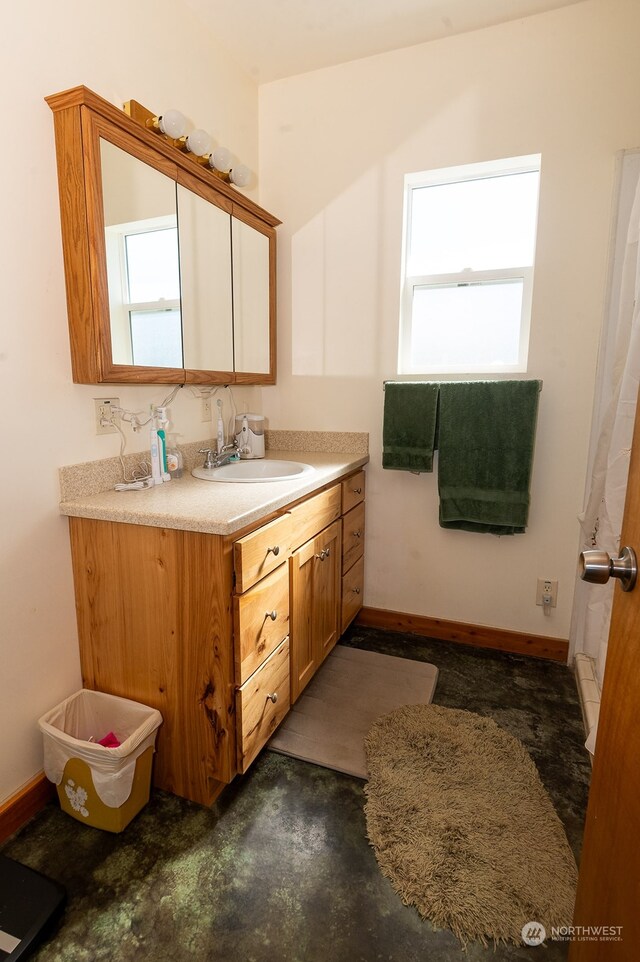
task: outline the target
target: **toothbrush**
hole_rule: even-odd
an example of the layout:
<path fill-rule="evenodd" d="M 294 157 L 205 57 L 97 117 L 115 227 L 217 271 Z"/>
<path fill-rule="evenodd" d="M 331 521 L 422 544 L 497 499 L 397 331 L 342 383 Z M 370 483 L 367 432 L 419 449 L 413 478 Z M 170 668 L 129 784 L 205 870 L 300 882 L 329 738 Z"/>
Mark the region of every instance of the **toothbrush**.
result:
<path fill-rule="evenodd" d="M 163 482 L 171 480 L 171 477 L 167 469 L 166 452 L 166 434 L 164 429 L 168 423 L 166 416 L 166 407 L 158 407 L 156 410 L 158 428 L 157 433 L 159 449 L 159 455 L 161 476 Z"/>
<path fill-rule="evenodd" d="M 217 399 L 218 412 L 217 425 L 217 442 L 218 454 L 222 453 L 225 441 L 224 432 L 224 424 L 222 414 L 223 403 L 221 399 Z"/>
<path fill-rule="evenodd" d="M 152 478 L 153 484 L 157 485 L 163 483 L 160 458 L 160 445 L 156 425 L 155 412 L 152 412 L 152 418 L 150 432 L 150 452 L 152 471 Z"/>

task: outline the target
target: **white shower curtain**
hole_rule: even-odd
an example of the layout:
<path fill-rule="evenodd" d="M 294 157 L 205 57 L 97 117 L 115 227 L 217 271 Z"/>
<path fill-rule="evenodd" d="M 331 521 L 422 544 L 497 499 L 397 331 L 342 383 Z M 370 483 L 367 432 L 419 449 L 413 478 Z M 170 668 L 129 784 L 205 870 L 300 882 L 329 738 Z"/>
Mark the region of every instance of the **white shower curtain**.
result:
<path fill-rule="evenodd" d="M 596 445 L 590 486 L 585 509 L 580 518 L 585 538 L 583 548 L 597 547 L 617 556 L 620 546 L 620 533 L 622 522 L 640 374 L 640 182 L 638 182 L 630 215 L 618 295 L 618 312 L 611 320 L 615 327 L 615 334 L 613 362 L 608 365 L 602 390 L 602 414 Z M 603 679 L 613 593 L 613 582 L 605 586 L 583 584 L 577 598 L 582 609 L 582 637 L 577 638 L 577 649 L 595 657 L 599 682 Z"/>

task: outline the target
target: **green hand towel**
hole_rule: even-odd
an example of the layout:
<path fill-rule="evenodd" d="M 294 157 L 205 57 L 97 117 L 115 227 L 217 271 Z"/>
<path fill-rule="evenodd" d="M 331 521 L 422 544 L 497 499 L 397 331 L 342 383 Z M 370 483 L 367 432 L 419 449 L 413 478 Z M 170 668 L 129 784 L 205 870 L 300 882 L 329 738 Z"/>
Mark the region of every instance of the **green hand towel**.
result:
<path fill-rule="evenodd" d="M 382 468 L 422 472 L 431 472 L 433 468 L 433 459 L 438 401 L 438 384 L 426 382 L 390 382 L 385 383 Z"/>
<path fill-rule="evenodd" d="M 541 382 L 534 380 L 504 380 L 500 381 L 450 382 L 440 384 L 439 449 L 438 479 L 440 498 L 440 523 L 441 527 L 499 534 L 524 533 L 528 521 L 529 494 L 539 394 Z"/>

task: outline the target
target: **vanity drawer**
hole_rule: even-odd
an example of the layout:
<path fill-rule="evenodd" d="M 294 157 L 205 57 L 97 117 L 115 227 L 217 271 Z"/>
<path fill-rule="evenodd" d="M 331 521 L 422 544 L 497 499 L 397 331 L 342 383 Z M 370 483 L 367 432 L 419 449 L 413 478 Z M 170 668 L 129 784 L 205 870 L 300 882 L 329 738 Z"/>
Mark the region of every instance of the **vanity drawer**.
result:
<path fill-rule="evenodd" d="M 341 629 L 343 633 L 363 605 L 364 573 L 364 557 L 361 557 L 342 578 L 342 618 Z"/>
<path fill-rule="evenodd" d="M 337 484 L 293 508 L 289 513 L 292 524 L 292 550 L 302 545 L 340 517 L 341 511 L 341 486 Z"/>
<path fill-rule="evenodd" d="M 259 580 L 282 564 L 289 554 L 292 528 L 290 515 L 286 514 L 265 525 L 234 543 L 234 562 L 236 578 L 236 590 L 242 594 Z"/>
<path fill-rule="evenodd" d="M 345 514 L 365 499 L 365 472 L 361 471 L 341 482 L 342 494 L 342 513 Z"/>
<path fill-rule="evenodd" d="M 365 504 L 362 502 L 346 514 L 343 518 L 342 547 L 342 571 L 346 573 L 356 560 L 362 556 L 364 552 L 365 514 Z"/>
<path fill-rule="evenodd" d="M 236 683 L 241 686 L 289 633 L 289 570 L 286 562 L 264 578 L 244 594 L 234 596 L 234 620 Z"/>
<path fill-rule="evenodd" d="M 237 753 L 238 770 L 244 773 L 288 712 L 290 705 L 289 659 L 289 641 L 287 637 L 236 693 L 237 735 L 238 748 Z"/>

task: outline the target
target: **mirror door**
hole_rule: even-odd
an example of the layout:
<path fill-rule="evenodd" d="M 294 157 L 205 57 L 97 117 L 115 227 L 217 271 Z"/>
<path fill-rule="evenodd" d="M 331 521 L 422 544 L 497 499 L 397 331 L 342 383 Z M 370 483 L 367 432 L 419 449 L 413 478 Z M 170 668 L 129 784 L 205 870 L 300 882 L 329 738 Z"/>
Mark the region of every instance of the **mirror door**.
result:
<path fill-rule="evenodd" d="M 100 152 L 112 358 L 114 364 L 167 368 L 184 367 L 175 182 L 162 173 L 106 140 L 100 139 Z"/>
<path fill-rule="evenodd" d="M 233 381 L 234 356 L 232 274 L 231 269 L 231 203 L 218 198 L 214 193 L 180 171 L 178 187 L 178 226 L 184 342 L 184 363 L 187 381 L 211 383 L 213 371 L 217 380 L 226 383 Z"/>

